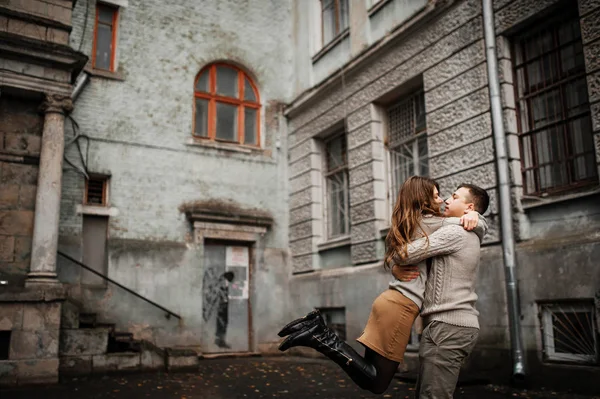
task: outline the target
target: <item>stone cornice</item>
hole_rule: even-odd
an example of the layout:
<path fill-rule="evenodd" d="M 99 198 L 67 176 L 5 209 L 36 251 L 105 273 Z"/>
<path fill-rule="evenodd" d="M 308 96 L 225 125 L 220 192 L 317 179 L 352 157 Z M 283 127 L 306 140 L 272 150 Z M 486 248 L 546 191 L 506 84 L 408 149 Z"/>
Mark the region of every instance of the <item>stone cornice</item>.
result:
<path fill-rule="evenodd" d="M 53 67 L 71 72 L 72 82 L 84 67 L 88 59 L 86 55 L 73 49 L 68 46 L 27 38 L 9 33 L 4 32 L 0 32 L 0 52 L 3 58 L 13 58 L 21 62 L 42 65 L 50 65 Z"/>

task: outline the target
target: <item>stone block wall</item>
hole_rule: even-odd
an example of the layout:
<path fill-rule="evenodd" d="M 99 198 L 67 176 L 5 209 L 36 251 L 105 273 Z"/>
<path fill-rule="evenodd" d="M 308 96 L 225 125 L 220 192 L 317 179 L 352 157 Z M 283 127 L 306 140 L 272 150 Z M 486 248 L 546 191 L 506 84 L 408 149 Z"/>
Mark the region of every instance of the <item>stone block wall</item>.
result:
<path fill-rule="evenodd" d="M 24 301 L 16 300 L 6 300 L 5 293 L 0 300 L 0 330 L 7 330 L 11 331 L 8 360 L 0 360 L 0 385 L 28 384 L 37 383 L 58 383 L 58 370 L 59 362 L 58 358 L 61 302 L 46 302 L 41 298 L 33 296 L 28 300 Z"/>
<path fill-rule="evenodd" d="M 7 280 L 10 286 L 21 286 L 29 270 L 38 170 L 38 166 L 43 125 L 43 117 L 37 111 L 38 102 L 31 100 L 25 100 L 3 94 L 0 98 L 0 280 Z"/>
<path fill-rule="evenodd" d="M 487 216 L 490 227 L 483 249 L 478 287 L 481 333 L 472 366 L 504 377 L 510 374 L 510 346 L 499 223 L 498 185 L 490 108 L 481 1 L 464 0 L 441 4 L 417 16 L 410 27 L 395 27 L 399 35 L 380 47 L 369 48 L 365 53 L 371 55 L 352 60 L 344 73 L 333 73 L 324 83 L 299 96 L 288 111 L 289 123 L 290 169 L 322 162 L 319 154 L 311 150 L 311 142 L 321 140 L 335 127 L 345 123 L 348 143 L 352 237 L 351 241 L 352 261 L 334 270 L 319 270 L 324 258 L 319 249 L 324 240 L 321 227 L 323 194 L 312 190 L 318 176 L 296 181 L 290 195 L 291 237 L 302 236 L 312 247 L 304 245 L 302 255 L 291 248 L 294 275 L 291 279 L 291 295 L 302 303 L 302 311 L 315 307 L 346 307 L 346 328 L 349 336 L 359 334 L 367 319 L 369 310 L 363 303 L 370 303 L 379 293 L 388 278 L 377 264 L 382 258 L 383 243 L 381 232 L 389 222 L 389 166 L 385 149 L 386 123 L 379 115 L 393 99 L 420 80 L 424 88 L 430 175 L 440 183 L 442 195 L 447 196 L 462 182 L 472 182 L 488 190 L 491 201 Z M 600 112 L 598 51 L 600 40 L 600 2 L 588 0 L 570 2 L 521 0 L 494 1 L 495 20 L 504 123 L 509 155 L 511 197 L 514 214 L 514 224 L 519 247 L 517 271 L 520 294 L 524 340 L 528 357 L 535 366 L 535 380 L 540 381 L 554 372 L 544 357 L 538 306 L 540 301 L 564 299 L 591 301 L 597 286 L 597 268 L 590 253 L 595 253 L 600 243 L 596 232 L 599 225 L 597 185 L 563 195 L 533 199 L 523 195 L 511 48 L 514 33 L 561 6 L 578 7 L 579 11 L 597 165 L 600 159 Z M 572 276 L 562 275 L 566 261 L 578 271 Z M 560 366 L 561 372 L 578 374 L 574 367 Z M 597 369 L 585 367 L 585 375 L 597 375 Z M 363 29 L 362 23 L 352 22 L 350 36 L 353 28 Z M 367 286 L 364 280 L 367 269 L 371 280 Z M 313 293 L 312 299 L 305 299 L 307 291 Z M 579 259 L 575 265 L 568 258 Z"/>
<path fill-rule="evenodd" d="M 68 44 L 71 25 L 71 19 L 73 0 L 6 0 L 1 3 L 0 8 L 0 31 L 17 34 L 31 39 L 65 45 Z"/>

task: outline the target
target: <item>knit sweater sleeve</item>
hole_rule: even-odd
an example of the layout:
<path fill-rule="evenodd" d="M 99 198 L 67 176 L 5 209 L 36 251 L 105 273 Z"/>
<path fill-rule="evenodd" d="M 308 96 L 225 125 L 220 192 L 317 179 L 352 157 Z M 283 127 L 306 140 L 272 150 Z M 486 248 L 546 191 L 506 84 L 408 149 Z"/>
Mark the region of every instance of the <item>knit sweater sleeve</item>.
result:
<path fill-rule="evenodd" d="M 483 215 L 479 214 L 478 225 L 472 230 L 479 238 L 480 242 L 483 241 L 484 236 L 487 234 L 488 229 L 488 225 L 486 220 Z M 445 226 L 447 224 L 460 225 L 460 218 L 454 217 L 445 218 L 444 222 Z"/>
<path fill-rule="evenodd" d="M 407 246 L 408 257 L 402 260 L 398 255 L 394 259 L 395 263 L 399 265 L 411 265 L 416 264 L 428 258 L 443 255 L 447 255 L 456 252 L 462 248 L 465 236 L 463 227 L 458 225 L 449 224 L 442 227 L 428 237 L 428 239 L 424 237 L 414 241 Z"/>

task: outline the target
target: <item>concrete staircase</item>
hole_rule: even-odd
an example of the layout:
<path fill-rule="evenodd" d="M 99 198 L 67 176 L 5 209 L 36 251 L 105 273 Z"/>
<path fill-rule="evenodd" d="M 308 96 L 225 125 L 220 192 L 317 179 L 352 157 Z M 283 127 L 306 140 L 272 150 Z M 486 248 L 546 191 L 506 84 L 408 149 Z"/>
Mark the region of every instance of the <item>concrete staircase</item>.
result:
<path fill-rule="evenodd" d="M 198 356 L 195 351 L 186 349 L 160 348 L 147 341 L 135 339 L 132 333 L 117 331 L 114 324 L 100 322 L 95 313 L 86 313 L 81 310 L 84 306 L 72 299 L 68 299 L 62 306 L 59 351 L 60 364 L 59 371 L 61 376 L 100 374 L 111 372 L 133 372 L 159 370 L 171 371 L 196 369 L 198 365 Z"/>

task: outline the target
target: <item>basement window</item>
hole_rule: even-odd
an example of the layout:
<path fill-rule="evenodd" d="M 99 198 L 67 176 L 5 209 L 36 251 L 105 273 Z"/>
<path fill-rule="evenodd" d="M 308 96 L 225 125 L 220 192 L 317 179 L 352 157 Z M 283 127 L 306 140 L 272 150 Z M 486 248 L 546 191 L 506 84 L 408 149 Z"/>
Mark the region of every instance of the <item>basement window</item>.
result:
<path fill-rule="evenodd" d="M 346 339 L 346 328 L 345 311 L 345 307 L 340 307 L 336 308 L 323 308 L 317 309 L 320 311 L 327 326 L 337 334 L 339 338 L 345 341 Z"/>
<path fill-rule="evenodd" d="M 0 360 L 8 360 L 9 358 L 10 345 L 11 337 L 11 331 L 0 331 Z"/>
<path fill-rule="evenodd" d="M 545 358 L 550 361 L 586 364 L 598 364 L 597 322 L 593 302 L 565 302 L 544 303 L 540 305 L 542 325 L 542 332 Z"/>
<path fill-rule="evenodd" d="M 108 206 L 108 176 L 90 176 L 90 178 L 86 180 L 85 190 L 84 205 L 101 206 Z"/>

